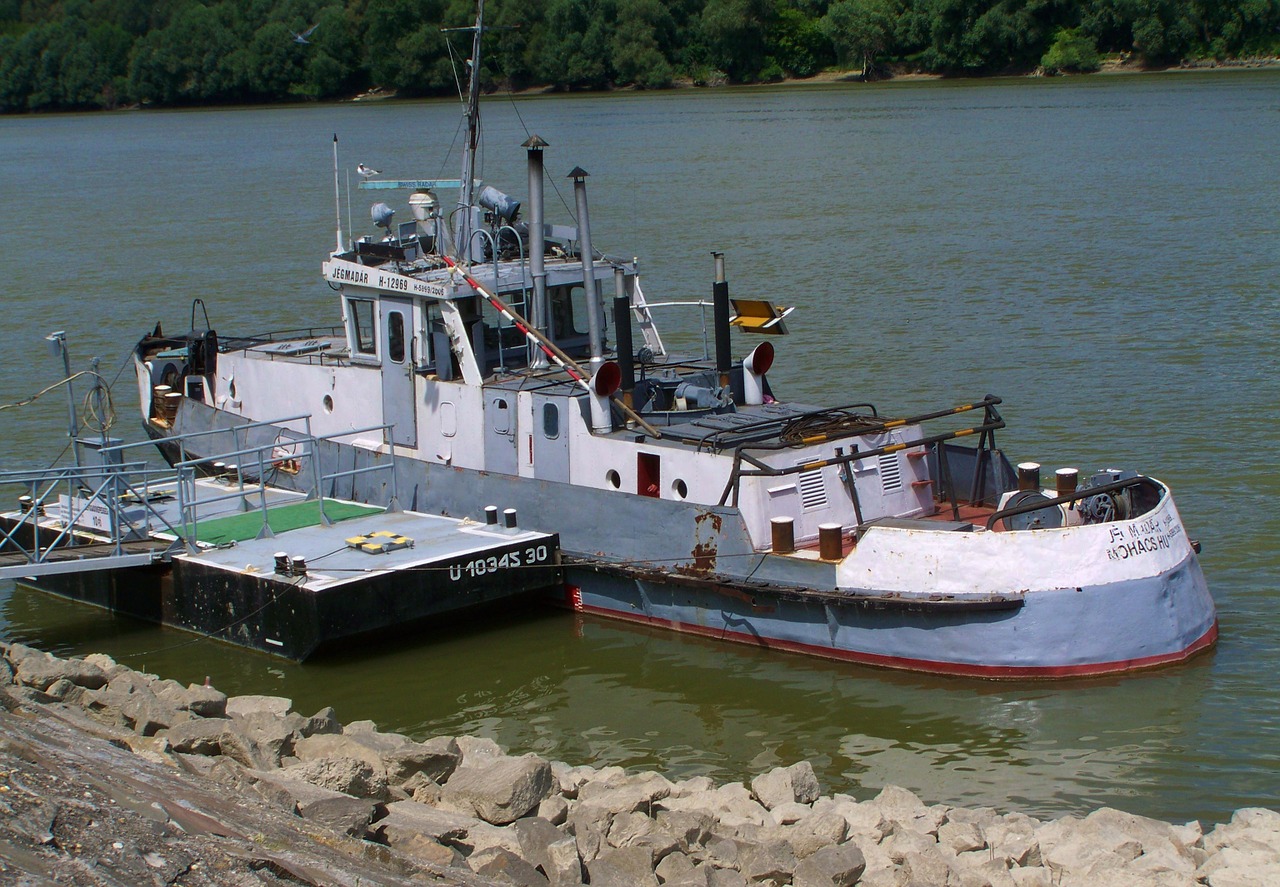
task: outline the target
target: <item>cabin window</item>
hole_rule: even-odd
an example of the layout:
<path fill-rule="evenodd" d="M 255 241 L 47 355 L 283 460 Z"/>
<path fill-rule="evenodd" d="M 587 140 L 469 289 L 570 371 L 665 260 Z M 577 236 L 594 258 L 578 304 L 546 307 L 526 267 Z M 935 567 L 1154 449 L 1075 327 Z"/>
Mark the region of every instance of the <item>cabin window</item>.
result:
<path fill-rule="evenodd" d="M 560 429 L 559 418 L 559 410 L 557 405 L 553 403 L 546 403 L 543 407 L 543 427 L 544 437 L 549 440 L 554 440 L 558 438 Z"/>
<path fill-rule="evenodd" d="M 568 287 L 555 287 L 548 293 L 551 306 L 552 336 L 558 339 L 587 333 L 588 313 L 585 289 L 581 285 Z"/>
<path fill-rule="evenodd" d="M 349 304 L 349 311 L 352 327 L 352 343 L 357 353 L 364 354 L 376 354 L 376 328 L 374 320 L 374 301 L 365 299 L 350 299 Z"/>
<path fill-rule="evenodd" d="M 391 361 L 398 364 L 403 363 L 405 358 L 405 326 L 403 313 L 398 311 L 391 311 L 388 317 L 388 356 Z"/>

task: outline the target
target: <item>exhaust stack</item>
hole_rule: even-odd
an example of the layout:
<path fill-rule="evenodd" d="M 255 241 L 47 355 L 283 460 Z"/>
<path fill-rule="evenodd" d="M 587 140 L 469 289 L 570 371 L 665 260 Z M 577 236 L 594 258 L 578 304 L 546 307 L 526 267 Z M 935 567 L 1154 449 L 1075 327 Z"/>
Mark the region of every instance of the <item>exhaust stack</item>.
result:
<path fill-rule="evenodd" d="M 584 287 L 588 312 L 588 326 L 590 349 L 590 362 L 593 372 L 603 361 L 602 311 L 600 295 L 594 276 L 594 257 L 590 237 L 590 229 L 585 181 L 589 174 L 576 166 L 567 176 L 573 180 L 579 232 L 579 249 L 582 261 Z"/>
<path fill-rule="evenodd" d="M 628 407 L 633 407 L 633 393 L 635 385 L 634 349 L 632 335 L 630 299 L 623 269 L 615 267 L 614 326 L 615 330 L 617 358 L 621 374 L 621 388 L 623 403 Z"/>
<path fill-rule="evenodd" d="M 732 364 L 730 334 L 730 309 L 727 283 L 725 273 L 724 253 L 720 252 L 713 252 L 715 267 L 715 279 L 713 285 L 713 320 L 715 339 L 716 369 L 719 375 L 719 385 L 726 388 L 729 384 L 729 375 Z"/>
<path fill-rule="evenodd" d="M 528 154 L 528 184 L 530 208 L 529 235 L 530 269 L 534 292 L 531 321 L 535 329 L 545 337 L 549 337 L 548 321 L 549 309 L 547 298 L 545 260 L 545 212 L 543 190 L 544 169 L 542 150 L 549 145 L 537 135 L 532 135 L 523 144 Z M 533 348 L 532 353 L 531 368 L 540 369 L 548 367 L 549 363 L 541 348 Z"/>

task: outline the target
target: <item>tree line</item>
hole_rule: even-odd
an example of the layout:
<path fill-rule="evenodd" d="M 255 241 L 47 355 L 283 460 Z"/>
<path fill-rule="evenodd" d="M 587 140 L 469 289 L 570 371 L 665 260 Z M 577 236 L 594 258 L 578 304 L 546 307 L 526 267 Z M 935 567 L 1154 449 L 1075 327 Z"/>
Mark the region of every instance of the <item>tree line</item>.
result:
<path fill-rule="evenodd" d="M 698 84 L 767 82 L 840 68 L 873 78 L 893 69 L 957 75 L 1096 71 L 1106 54 L 1123 54 L 1142 64 L 1163 65 L 1190 57 L 1221 59 L 1280 54 L 1280 0 L 487 0 L 486 20 L 490 25 L 483 73 L 487 85 L 517 89 L 545 84 L 559 89 L 664 88 L 685 80 Z M 453 93 L 470 48 L 469 35 L 441 31 L 470 24 L 475 14 L 472 0 L 0 0 L 0 112 L 334 99 L 380 88 L 411 96 Z"/>

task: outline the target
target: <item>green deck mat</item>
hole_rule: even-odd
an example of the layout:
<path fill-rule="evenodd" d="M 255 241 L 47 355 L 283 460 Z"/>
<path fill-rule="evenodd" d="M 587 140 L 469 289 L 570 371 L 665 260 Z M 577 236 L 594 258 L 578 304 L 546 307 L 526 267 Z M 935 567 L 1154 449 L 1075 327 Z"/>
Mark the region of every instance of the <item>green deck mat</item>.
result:
<path fill-rule="evenodd" d="M 261 510 L 253 511 L 200 521 L 197 527 L 197 539 L 201 542 L 215 545 L 257 539 L 263 524 Z M 276 506 L 268 508 L 268 523 L 273 533 L 280 533 L 304 527 L 320 525 L 321 521 L 318 501 L 311 500 Z M 384 512 L 383 508 L 367 505 L 326 499 L 324 503 L 325 515 L 333 522 Z"/>

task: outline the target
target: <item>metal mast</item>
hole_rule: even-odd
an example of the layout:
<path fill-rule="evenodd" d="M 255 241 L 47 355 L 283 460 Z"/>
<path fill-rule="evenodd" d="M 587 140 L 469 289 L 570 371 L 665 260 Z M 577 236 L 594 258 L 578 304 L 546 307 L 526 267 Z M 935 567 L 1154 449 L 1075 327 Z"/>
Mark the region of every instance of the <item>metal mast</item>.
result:
<path fill-rule="evenodd" d="M 469 263 L 471 255 L 471 228 L 474 196 L 475 174 L 475 158 L 479 135 L 479 104 L 481 44 L 482 46 L 484 0 L 477 0 L 477 11 L 473 34 L 473 43 L 470 61 L 470 73 L 466 113 L 468 133 L 463 152 L 463 165 L 460 190 L 456 245 L 459 261 Z"/>

